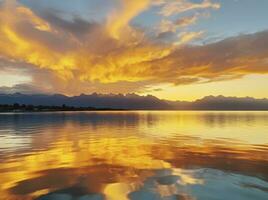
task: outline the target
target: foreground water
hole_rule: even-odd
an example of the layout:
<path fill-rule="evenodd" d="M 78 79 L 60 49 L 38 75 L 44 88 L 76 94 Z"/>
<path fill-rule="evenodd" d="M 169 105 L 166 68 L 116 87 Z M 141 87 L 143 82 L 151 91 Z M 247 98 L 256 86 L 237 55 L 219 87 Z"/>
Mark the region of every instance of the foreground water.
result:
<path fill-rule="evenodd" d="M 0 114 L 0 200 L 26 200 L 30 199 L 47 200 L 169 200 L 268 200 L 268 112 L 146 112 L 73 112 L 49 113 Z"/>

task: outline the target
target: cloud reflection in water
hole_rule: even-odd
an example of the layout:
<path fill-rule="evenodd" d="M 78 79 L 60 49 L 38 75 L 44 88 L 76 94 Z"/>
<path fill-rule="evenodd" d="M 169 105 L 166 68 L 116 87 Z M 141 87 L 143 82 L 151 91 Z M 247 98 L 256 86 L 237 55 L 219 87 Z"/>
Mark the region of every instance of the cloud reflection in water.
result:
<path fill-rule="evenodd" d="M 0 128 L 1 137 L 7 137 L 0 142 L 7 145 L 1 145 L 0 162 L 0 172 L 1 176 L 0 191 L 2 198 L 11 200 L 22 199 L 78 199 L 137 200 L 180 199 L 184 200 L 201 199 L 267 199 L 268 161 L 265 137 L 268 115 L 264 113 L 200 112 L 102 112 L 96 113 L 91 112 L 87 113 L 54 113 L 32 114 L 1 115 Z"/>

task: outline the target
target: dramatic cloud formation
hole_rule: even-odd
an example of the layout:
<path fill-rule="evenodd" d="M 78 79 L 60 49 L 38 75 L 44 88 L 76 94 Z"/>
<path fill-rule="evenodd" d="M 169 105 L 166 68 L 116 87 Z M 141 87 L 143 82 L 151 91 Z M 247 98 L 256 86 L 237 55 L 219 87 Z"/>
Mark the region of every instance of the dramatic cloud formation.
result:
<path fill-rule="evenodd" d="M 164 74 L 168 75 L 170 74 L 170 81 L 172 77 L 182 77 L 184 76 L 197 77 L 201 80 L 212 81 L 222 79 L 236 78 L 247 74 L 256 73 L 265 74 L 263 73 L 268 73 L 267 62 L 268 48 L 266 44 L 268 44 L 268 31 L 260 32 L 259 33 L 244 35 L 226 39 L 218 42 L 205 45 L 186 46 L 176 49 L 169 55 L 164 58 L 153 63 L 156 67 L 166 65 L 168 70 L 166 73 L 162 73 L 162 78 Z M 168 72 L 172 70 L 172 75 Z"/>
<path fill-rule="evenodd" d="M 107 14 L 106 20 L 101 22 L 86 20 L 78 16 L 64 17 L 54 10 L 34 10 L 14 0 L 7 0 L 0 3 L 0 52 L 1 62 L 0 69 L 5 70 L 1 65 L 7 66 L 7 62 L 12 63 L 13 67 L 18 69 L 25 68 L 32 77 L 32 82 L 28 86 L 24 84 L 14 86 L 14 88 L 1 88 L 7 90 L 18 91 L 21 87 L 23 91 L 58 92 L 69 94 L 78 94 L 82 92 L 133 92 L 147 90 L 153 85 L 169 83 L 176 85 L 232 79 L 252 73 L 267 73 L 268 35 L 266 31 L 253 34 L 242 35 L 206 45 L 191 42 L 201 39 L 206 34 L 205 30 L 195 31 L 190 31 L 186 29 L 178 30 L 194 23 L 204 15 L 199 13 L 180 17 L 175 15 L 193 10 L 220 9 L 219 4 L 209 0 L 205 0 L 200 3 L 194 3 L 184 0 L 161 0 L 157 1 L 143 0 L 133 1 L 129 0 L 118 0 L 111 12 Z M 148 34 L 148 30 L 132 24 L 132 20 L 150 8 L 157 8 L 156 15 L 164 16 L 160 25 L 153 34 Z M 174 19 L 167 18 L 174 15 Z"/>

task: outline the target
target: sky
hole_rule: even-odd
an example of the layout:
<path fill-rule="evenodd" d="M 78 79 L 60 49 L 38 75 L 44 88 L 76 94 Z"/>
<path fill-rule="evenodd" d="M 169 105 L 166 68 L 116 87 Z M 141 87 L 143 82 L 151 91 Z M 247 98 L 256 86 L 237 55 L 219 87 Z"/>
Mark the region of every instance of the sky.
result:
<path fill-rule="evenodd" d="M 59 93 L 67 95 L 78 95 L 82 93 L 136 93 L 142 95 L 154 95 L 161 99 L 193 101 L 208 95 L 218 95 L 244 97 L 249 96 L 257 98 L 268 98 L 268 0 L 63 0 L 0 0 L 0 93 Z"/>

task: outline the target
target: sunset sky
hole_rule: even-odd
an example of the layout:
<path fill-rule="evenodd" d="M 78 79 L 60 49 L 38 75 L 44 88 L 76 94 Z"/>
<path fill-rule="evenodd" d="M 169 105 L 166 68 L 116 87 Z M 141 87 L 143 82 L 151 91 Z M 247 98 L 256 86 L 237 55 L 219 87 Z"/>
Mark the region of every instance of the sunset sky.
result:
<path fill-rule="evenodd" d="M 251 96 L 257 98 L 268 98 L 268 0 L 262 0 L 57 0 L 0 0 L 0 93 L 61 93 L 67 95 L 78 95 L 82 93 L 136 93 L 142 95 L 152 94 L 162 99 L 179 100 L 194 100 L 209 95 L 239 96 L 237 97 Z"/>

